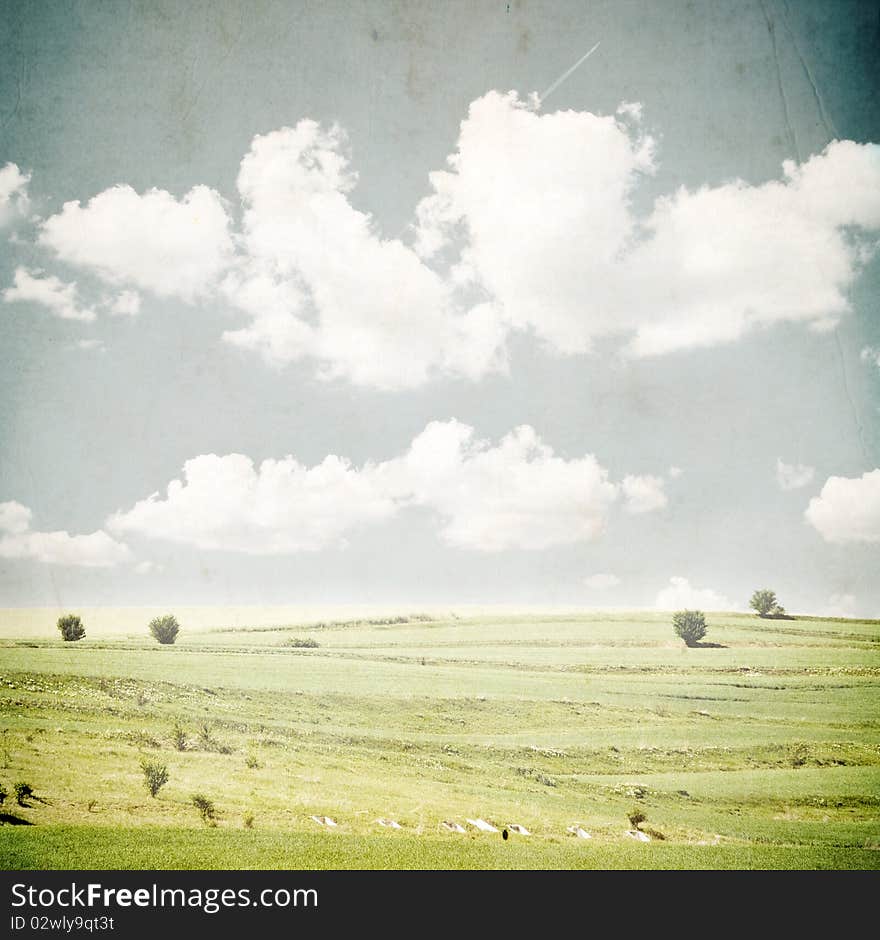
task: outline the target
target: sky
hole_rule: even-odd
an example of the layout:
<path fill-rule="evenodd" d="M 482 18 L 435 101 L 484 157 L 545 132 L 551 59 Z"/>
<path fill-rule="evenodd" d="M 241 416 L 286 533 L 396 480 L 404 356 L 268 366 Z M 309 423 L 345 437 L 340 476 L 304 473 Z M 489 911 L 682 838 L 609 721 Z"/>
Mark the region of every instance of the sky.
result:
<path fill-rule="evenodd" d="M 770 586 L 789 611 L 880 617 L 880 156 L 879 5 L 866 2 L 413 2 L 6 2 L 0 55 L 0 606 L 227 604 L 529 604 L 746 610 L 753 589 Z M 561 84 L 556 79 L 600 43 Z"/>

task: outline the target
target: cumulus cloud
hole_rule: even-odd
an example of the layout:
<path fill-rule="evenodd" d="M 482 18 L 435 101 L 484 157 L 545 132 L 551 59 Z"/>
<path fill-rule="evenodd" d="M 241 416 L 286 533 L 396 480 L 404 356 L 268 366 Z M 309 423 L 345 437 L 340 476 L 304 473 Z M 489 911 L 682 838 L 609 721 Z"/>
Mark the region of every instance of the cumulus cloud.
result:
<path fill-rule="evenodd" d="M 18 267 L 14 274 L 13 286 L 3 290 L 4 302 L 29 302 L 38 304 L 48 309 L 60 318 L 88 322 L 93 321 L 96 317 L 95 311 L 88 307 L 82 307 L 79 301 L 75 282 L 66 283 L 54 276 L 44 275 L 41 271 L 29 272 L 25 267 Z"/>
<path fill-rule="evenodd" d="M 534 550 L 595 539 L 604 531 L 610 507 L 616 501 L 619 488 L 608 480 L 607 472 L 592 455 L 569 460 L 557 457 L 530 426 L 517 427 L 494 446 L 474 438 L 473 428 L 455 421 L 429 423 L 402 458 L 379 467 L 379 476 L 408 501 L 433 509 L 441 519 L 440 537 L 453 547 L 483 551 L 497 551 L 514 548 Z"/>
<path fill-rule="evenodd" d="M 662 610 L 697 609 L 708 610 L 732 610 L 734 605 L 724 596 L 711 589 L 693 587 L 687 578 L 681 577 L 671 577 L 669 585 L 661 590 L 658 594 L 655 601 L 655 608 Z"/>
<path fill-rule="evenodd" d="M 805 487 L 813 480 L 815 471 L 813 467 L 800 464 L 786 464 L 778 457 L 776 465 L 776 480 L 781 489 L 787 491 Z"/>
<path fill-rule="evenodd" d="M 316 466 L 306 467 L 290 456 L 256 465 L 244 455 L 202 455 L 185 462 L 182 479 L 171 481 L 164 496 L 157 493 L 108 519 L 107 528 L 116 535 L 136 534 L 190 544 L 205 549 L 237 551 L 257 555 L 312 551 L 343 543 L 348 535 L 365 526 L 388 520 L 402 511 L 420 508 L 437 518 L 439 537 L 448 545 L 461 549 L 490 552 L 512 549 L 536 550 L 598 538 L 606 527 L 610 512 L 622 489 L 592 455 L 568 460 L 555 455 L 530 426 L 517 427 L 495 444 L 477 439 L 469 426 L 453 420 L 429 424 L 399 457 L 358 467 L 337 456 L 329 456 Z"/>
<path fill-rule="evenodd" d="M 662 478 L 654 476 L 637 476 L 629 475 L 624 478 L 621 485 L 625 501 L 625 510 L 632 514 L 641 514 L 664 508 L 669 502 L 664 488 L 666 483 Z"/>
<path fill-rule="evenodd" d="M 338 127 L 326 129 L 310 120 L 255 138 L 241 165 L 237 184 L 245 208 L 242 234 L 243 256 L 223 284 L 228 299 L 252 318 L 248 326 L 224 333 L 227 342 L 258 351 L 271 362 L 285 363 L 309 356 L 319 361 L 321 376 L 392 389 L 421 385 L 431 374 L 446 373 L 476 377 L 504 366 L 503 331 L 492 303 L 480 302 L 464 308 L 456 302 L 451 286 L 399 239 L 383 239 L 370 216 L 355 209 L 347 198 L 357 179 L 349 169 L 346 138 Z"/>
<path fill-rule="evenodd" d="M 390 517 L 396 511 L 396 502 L 377 486 L 370 466 L 359 470 L 337 456 L 328 456 L 319 464 L 308 469 L 290 456 L 277 460 L 264 460 L 257 468 L 251 459 L 238 453 L 221 456 L 210 454 L 189 459 L 183 466 L 183 478 L 169 483 L 164 499 L 157 493 L 135 504 L 129 511 L 116 513 L 107 522 L 108 530 L 118 535 L 131 533 L 194 545 L 202 549 L 234 551 L 257 555 L 267 555 L 316 550 L 341 542 L 344 536 L 361 525 Z"/>
<path fill-rule="evenodd" d="M 65 203 L 61 212 L 49 218 L 42 224 L 39 243 L 53 250 L 63 261 L 91 270 L 108 283 L 136 287 L 164 297 L 176 296 L 191 302 L 212 290 L 233 254 L 228 218 L 222 199 L 215 191 L 205 186 L 196 186 L 180 200 L 163 190 L 152 189 L 141 195 L 128 185 L 117 185 L 96 195 L 84 206 L 75 201 Z"/>
<path fill-rule="evenodd" d="M 127 546 L 115 540 L 102 530 L 85 535 L 71 535 L 65 531 L 40 532 L 30 530 L 31 510 L 19 503 L 11 501 L 0 503 L 0 557 L 10 559 L 26 559 L 51 564 L 87 567 L 112 567 L 131 560 L 131 553 Z"/>
<path fill-rule="evenodd" d="M 30 174 L 23 174 L 18 166 L 14 163 L 8 162 L 0 170 L 0 227 L 7 225 L 17 217 L 23 216 L 27 213 L 29 205 L 28 191 L 28 184 L 30 180 Z"/>
<path fill-rule="evenodd" d="M 29 528 L 32 513 L 29 508 L 15 501 L 0 502 L 0 533 L 16 535 L 26 532 Z"/>
<path fill-rule="evenodd" d="M 737 179 L 719 186 L 680 190 L 658 199 L 645 219 L 635 216 L 631 198 L 643 175 L 655 169 L 653 140 L 641 131 L 637 110 L 604 117 L 585 112 L 538 113 L 516 95 L 491 92 L 472 103 L 447 171 L 430 174 L 434 193 L 420 203 L 417 246 L 427 258 L 451 251 L 473 279 L 493 297 L 513 326 L 532 330 L 552 348 L 565 354 L 588 351 L 596 337 L 613 334 L 629 339 L 628 351 L 638 357 L 733 341 L 751 330 L 781 321 L 795 321 L 827 329 L 850 308 L 845 294 L 866 256 L 852 230 L 880 227 L 880 147 L 838 140 L 803 164 L 784 163 L 782 180 L 754 186 Z"/>
<path fill-rule="evenodd" d="M 610 573 L 598 573 L 584 578 L 584 584 L 588 587 L 595 590 L 607 590 L 621 584 L 621 579 L 617 576 Z"/>
<path fill-rule="evenodd" d="M 391 390 L 413 388 L 442 375 L 475 379 L 508 369 L 506 347 L 511 331 L 525 333 L 556 354 L 587 354 L 599 338 L 613 337 L 626 356 L 644 357 L 727 343 L 775 323 L 796 322 L 818 331 L 830 330 L 849 309 L 849 289 L 876 247 L 869 234 L 880 227 L 880 146 L 836 140 L 801 164 L 784 162 L 779 178 L 755 186 L 738 179 L 664 194 L 644 212 L 637 211 L 639 187 L 658 166 L 654 138 L 644 130 L 641 105 L 628 102 L 610 116 L 583 111 L 541 112 L 537 97 L 492 91 L 472 102 L 445 169 L 429 174 L 430 193 L 418 203 L 408 237 L 384 237 L 375 219 L 354 207 L 351 195 L 357 183 L 344 130 L 308 119 L 254 138 L 240 165 L 237 184 L 243 212 L 240 230 L 233 233 L 222 197 L 206 186 L 197 186 L 180 199 L 159 188 L 140 194 L 125 184 L 106 189 L 84 205 L 71 201 L 41 226 L 40 241 L 68 263 L 88 268 L 113 285 L 191 301 L 221 295 L 244 319 L 222 334 L 225 341 L 279 366 L 301 360 L 314 362 L 320 377 Z M 137 295 L 127 294 L 110 308 L 119 315 L 137 313 Z"/>
<path fill-rule="evenodd" d="M 805 514 L 806 519 L 822 536 L 826 541 L 833 543 L 861 542 L 870 543 L 880 542 L 880 469 L 875 469 L 857 478 L 832 476 L 827 479 L 819 495 L 811 499 Z"/>

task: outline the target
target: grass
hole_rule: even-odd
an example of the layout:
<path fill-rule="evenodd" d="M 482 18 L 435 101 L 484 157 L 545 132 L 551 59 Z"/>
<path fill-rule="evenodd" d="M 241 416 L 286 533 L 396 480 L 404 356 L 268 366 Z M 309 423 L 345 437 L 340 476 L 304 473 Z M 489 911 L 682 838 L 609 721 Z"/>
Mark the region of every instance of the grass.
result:
<path fill-rule="evenodd" d="M 878 622 L 810 619 L 769 621 L 746 615 L 711 615 L 707 640 L 720 646 L 687 650 L 672 634 L 669 616 L 649 613 L 444 616 L 392 615 L 241 626 L 240 620 L 191 633 L 184 618 L 176 646 L 160 647 L 146 635 L 99 635 L 69 645 L 50 635 L 55 623 L 47 614 L 44 635 L 19 638 L 0 620 L 0 785 L 29 780 L 37 797 L 26 807 L 3 807 L 25 825 L 0 825 L 0 864 L 13 868 L 880 868 L 880 631 Z M 479 817 L 500 827 L 519 822 L 534 834 L 503 841 L 496 834 L 445 834 L 440 821 Z M 665 841 L 637 844 L 623 834 L 635 806 Z M 143 785 L 143 757 L 168 765 L 169 781 L 153 800 Z M 193 807 L 193 793 L 216 805 L 216 826 L 206 827 Z M 340 825 L 327 831 L 308 817 L 327 814 Z M 592 832 L 589 842 L 566 835 L 574 823 Z M 396 818 L 403 830 L 382 831 L 376 819 Z M 179 751 L 176 729 L 185 731 L 186 748 Z"/>

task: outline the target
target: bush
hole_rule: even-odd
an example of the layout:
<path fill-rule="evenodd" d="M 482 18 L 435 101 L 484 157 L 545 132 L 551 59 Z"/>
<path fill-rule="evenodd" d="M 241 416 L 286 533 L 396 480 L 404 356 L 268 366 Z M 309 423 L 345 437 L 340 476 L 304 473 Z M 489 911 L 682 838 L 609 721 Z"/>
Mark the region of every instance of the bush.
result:
<path fill-rule="evenodd" d="M 629 821 L 634 829 L 638 830 L 641 824 L 647 820 L 646 814 L 638 808 L 634 808 L 629 814 L 628 817 Z"/>
<path fill-rule="evenodd" d="M 172 727 L 171 735 L 172 743 L 177 751 L 185 751 L 187 747 L 187 739 L 186 732 L 183 726 L 178 722 Z"/>
<path fill-rule="evenodd" d="M 149 623 L 149 631 L 160 644 L 167 645 L 174 644 L 180 629 L 179 624 L 175 616 L 170 614 L 155 618 Z"/>
<path fill-rule="evenodd" d="M 294 648 L 319 648 L 319 643 L 313 638 L 293 638 L 288 641 L 288 645 Z"/>
<path fill-rule="evenodd" d="M 192 795 L 192 803 L 197 810 L 203 822 L 207 825 L 211 826 L 216 825 L 216 809 L 212 800 L 200 793 Z"/>
<path fill-rule="evenodd" d="M 155 798 L 160 789 L 169 781 L 169 775 L 166 765 L 155 761 L 149 761 L 143 758 L 140 765 L 144 775 L 144 783 L 151 796 Z"/>
<path fill-rule="evenodd" d="M 783 618 L 786 616 L 784 608 L 779 605 L 774 591 L 767 589 L 755 590 L 750 600 L 750 605 L 758 614 L 761 618 Z"/>
<path fill-rule="evenodd" d="M 707 627 L 704 614 L 700 611 L 692 610 L 683 610 L 675 613 L 673 617 L 673 625 L 675 633 L 685 642 L 688 647 L 694 647 L 706 634 Z"/>
<path fill-rule="evenodd" d="M 25 801 L 29 798 L 33 796 L 34 791 L 31 785 L 26 782 L 17 782 L 14 786 L 14 792 L 18 805 L 23 806 L 27 805 Z"/>
<path fill-rule="evenodd" d="M 204 722 L 199 726 L 197 742 L 199 747 L 203 750 L 223 754 L 228 754 L 232 753 L 232 748 L 215 737 L 208 723 Z"/>
<path fill-rule="evenodd" d="M 81 619 L 78 615 L 68 614 L 60 617 L 57 622 L 57 628 L 65 641 L 77 641 L 83 638 L 86 632 Z"/>
<path fill-rule="evenodd" d="M 251 812 L 246 812 L 243 817 L 243 821 L 244 827 L 248 829 L 252 829 L 255 819 L 255 815 Z"/>
<path fill-rule="evenodd" d="M 252 769 L 260 769 L 260 763 L 255 753 L 249 753 L 246 758 L 245 763 L 247 768 Z"/>
<path fill-rule="evenodd" d="M 0 806 L 4 803 L 8 794 L 5 788 L 0 783 Z"/>

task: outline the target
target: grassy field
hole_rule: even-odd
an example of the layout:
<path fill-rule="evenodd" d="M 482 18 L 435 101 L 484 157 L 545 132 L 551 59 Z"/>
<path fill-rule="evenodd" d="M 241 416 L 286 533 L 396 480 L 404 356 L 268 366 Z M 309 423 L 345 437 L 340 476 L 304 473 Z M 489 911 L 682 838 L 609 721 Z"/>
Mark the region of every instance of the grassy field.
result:
<path fill-rule="evenodd" d="M 687 650 L 672 634 L 669 615 L 650 613 L 489 614 L 383 623 L 362 620 L 280 623 L 277 614 L 245 629 L 238 613 L 224 630 L 222 616 L 201 616 L 199 631 L 184 628 L 175 647 L 158 647 L 129 609 L 115 633 L 108 613 L 98 634 L 68 645 L 54 637 L 50 613 L 0 613 L 0 782 L 9 792 L 0 829 L 0 864 L 7 868 L 880 868 L 880 622 L 805 618 L 771 621 L 735 614 L 710 615 L 709 647 Z M 143 786 L 142 758 L 167 764 L 169 780 L 154 800 Z M 527 827 L 530 836 L 478 833 L 467 818 Z M 198 791 L 217 805 L 216 825 L 205 825 L 191 801 Z M 644 813 L 648 844 L 626 836 L 634 807 Z M 16 781 L 29 781 L 36 796 L 19 807 L 10 792 Z M 465 835 L 443 830 L 444 819 L 464 825 Z M 331 816 L 339 826 L 322 828 L 311 816 Z M 575 824 L 591 834 L 589 841 L 566 833 Z M 175 725 L 185 734 L 183 751 L 172 740 Z M 379 818 L 397 820 L 401 830 L 382 829 Z"/>

